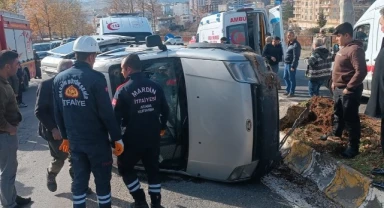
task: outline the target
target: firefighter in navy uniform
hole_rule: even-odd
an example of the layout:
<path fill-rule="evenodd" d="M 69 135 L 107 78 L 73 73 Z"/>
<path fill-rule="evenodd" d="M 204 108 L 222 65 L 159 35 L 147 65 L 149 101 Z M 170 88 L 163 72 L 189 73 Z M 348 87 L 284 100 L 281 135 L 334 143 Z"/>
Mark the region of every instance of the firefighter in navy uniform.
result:
<path fill-rule="evenodd" d="M 111 208 L 111 188 L 110 184 L 112 164 L 113 163 L 111 145 L 114 149 L 113 153 L 118 156 L 124 151 L 124 147 L 121 137 L 121 131 L 116 121 L 108 92 L 107 84 L 103 74 L 92 69 L 97 54 L 100 50 L 96 40 L 88 36 L 82 36 L 74 42 L 73 50 L 75 51 L 76 61 L 73 67 L 59 74 L 55 77 L 53 86 L 54 94 L 54 112 L 56 121 L 63 139 L 60 149 L 65 152 L 71 151 L 71 161 L 74 174 L 74 178 L 72 186 L 73 200 L 73 207 L 78 208 L 86 208 L 86 194 L 90 177 L 91 171 L 95 178 L 96 190 L 99 207 L 104 208 Z M 112 141 L 107 137 L 109 132 Z"/>
<path fill-rule="evenodd" d="M 141 72 L 141 62 L 137 54 L 131 54 L 123 60 L 121 66 L 123 75 L 127 81 L 117 89 L 116 93 L 112 102 L 117 120 L 125 129 L 123 139 L 126 149 L 118 158 L 118 168 L 121 175 L 131 194 L 135 201 L 131 206 L 137 208 L 144 208 L 148 207 L 143 189 L 141 189 L 140 183 L 134 169 L 134 167 L 138 161 L 142 160 L 145 169 L 148 176 L 148 183 L 149 187 L 148 192 L 151 198 L 151 208 L 157 208 L 161 207 L 161 187 L 159 175 L 159 162 L 160 140 L 165 133 L 166 125 L 169 113 L 169 108 L 163 91 L 159 85 L 145 77 L 145 74 Z"/>

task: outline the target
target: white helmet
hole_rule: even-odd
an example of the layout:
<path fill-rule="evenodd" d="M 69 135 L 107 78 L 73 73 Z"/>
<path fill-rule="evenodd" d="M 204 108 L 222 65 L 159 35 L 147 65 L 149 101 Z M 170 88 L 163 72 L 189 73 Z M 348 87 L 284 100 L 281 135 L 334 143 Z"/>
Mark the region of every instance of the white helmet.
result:
<path fill-rule="evenodd" d="M 89 36 L 82 36 L 80 37 L 74 41 L 73 50 L 73 51 L 78 52 L 95 53 L 99 53 L 101 52 L 97 42 L 95 39 Z"/>

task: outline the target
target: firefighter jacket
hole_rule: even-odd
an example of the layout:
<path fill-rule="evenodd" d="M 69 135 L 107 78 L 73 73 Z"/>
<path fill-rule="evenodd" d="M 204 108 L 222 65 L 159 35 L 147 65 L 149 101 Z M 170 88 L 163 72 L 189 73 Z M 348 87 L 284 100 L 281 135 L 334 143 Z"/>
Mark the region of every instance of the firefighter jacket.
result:
<path fill-rule="evenodd" d="M 159 145 L 160 137 L 160 131 L 166 129 L 166 125 L 169 113 L 169 107 L 165 97 L 163 89 L 156 83 L 146 78 L 143 73 L 135 73 L 130 76 L 128 81 L 118 87 L 112 102 L 117 121 L 125 129 L 123 137 L 124 143 L 128 145 L 135 145 L 135 147 L 151 147 Z"/>
<path fill-rule="evenodd" d="M 60 73 L 55 77 L 53 86 L 54 94 L 54 105 L 55 119 L 63 138 L 68 138 L 71 144 L 90 144 L 108 142 L 108 132 L 110 135 L 112 143 L 113 142 L 121 139 L 121 132 L 114 115 L 113 110 L 108 92 L 107 84 L 103 74 L 92 69 L 90 65 L 84 62 L 77 61 L 72 68 Z"/>

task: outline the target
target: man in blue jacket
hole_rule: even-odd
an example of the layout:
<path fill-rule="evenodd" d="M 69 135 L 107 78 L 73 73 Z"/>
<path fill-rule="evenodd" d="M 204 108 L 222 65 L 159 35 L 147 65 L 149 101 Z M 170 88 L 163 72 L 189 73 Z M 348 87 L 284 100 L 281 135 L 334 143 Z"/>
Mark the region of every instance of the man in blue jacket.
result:
<path fill-rule="evenodd" d="M 134 167 L 138 161 L 142 160 L 143 164 L 148 175 L 149 194 L 151 198 L 152 208 L 161 208 L 161 187 L 159 175 L 159 156 L 161 135 L 165 134 L 166 125 L 169 113 L 169 107 L 162 89 L 159 85 L 145 77 L 141 70 L 141 62 L 137 54 L 131 54 L 123 60 L 121 66 L 123 75 L 127 81 L 117 89 L 116 93 L 113 100 L 114 110 L 118 123 L 125 128 L 123 139 L 128 148 L 122 155 L 118 157 L 118 167 L 123 179 L 135 201 L 131 207 L 140 208 L 147 208 L 148 206 L 145 198 L 145 194 L 134 171 Z"/>
<path fill-rule="evenodd" d="M 74 174 L 74 179 L 72 187 L 73 199 L 73 208 L 86 208 L 86 194 L 91 171 L 95 178 L 96 189 L 99 206 L 101 208 L 111 208 L 111 188 L 110 184 L 113 159 L 112 161 L 111 143 L 114 150 L 114 154 L 117 156 L 123 152 L 124 148 L 121 138 L 121 131 L 115 119 L 108 92 L 107 84 L 103 74 L 92 69 L 96 56 L 100 51 L 98 44 L 95 39 L 89 36 L 82 36 L 75 41 L 73 48 L 77 60 L 71 68 L 57 75 L 54 80 L 54 107 L 55 119 L 63 139 L 60 149 L 65 152 L 71 152 L 71 161 Z M 108 134 L 110 134 L 111 142 L 109 141 Z"/>
<path fill-rule="evenodd" d="M 283 94 L 288 96 L 289 97 L 293 97 L 295 95 L 296 81 L 296 73 L 301 53 L 301 46 L 299 42 L 297 40 L 294 32 L 293 31 L 289 31 L 287 36 L 288 42 L 288 46 L 285 55 L 284 60 L 285 64 L 284 73 L 284 78 L 286 86 L 286 93 Z"/>

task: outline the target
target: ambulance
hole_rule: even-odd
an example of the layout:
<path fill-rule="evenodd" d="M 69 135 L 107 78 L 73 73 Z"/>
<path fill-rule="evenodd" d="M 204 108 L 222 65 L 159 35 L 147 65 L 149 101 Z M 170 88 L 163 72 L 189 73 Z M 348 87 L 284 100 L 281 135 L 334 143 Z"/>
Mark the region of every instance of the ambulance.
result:
<path fill-rule="evenodd" d="M 383 45 L 384 32 L 381 32 L 379 21 L 381 16 L 380 11 L 384 6 L 384 1 L 380 0 L 376 0 L 356 23 L 354 27 L 354 34 L 355 38 L 363 42 L 364 46 L 365 53 L 368 73 L 363 83 L 364 85 L 363 95 L 370 98 L 371 92 L 371 86 L 372 76 L 375 69 L 374 68 L 376 59 Z"/>
<path fill-rule="evenodd" d="M 228 40 L 228 43 L 249 46 L 255 50 L 256 52 L 260 54 L 265 44 L 265 39 L 268 33 L 273 36 L 277 36 L 281 38 L 283 47 L 284 45 L 284 36 L 282 16 L 282 10 L 281 6 L 277 6 L 270 9 L 268 13 L 266 9 L 262 8 L 248 7 L 241 8 L 231 11 L 222 12 L 204 17 L 200 22 L 196 37 L 196 42 L 220 43 L 220 39 L 225 36 Z"/>
<path fill-rule="evenodd" d="M 30 24 L 24 16 L 9 12 L 0 10 L 0 50 L 15 50 L 19 53 L 19 58 L 22 68 L 24 71 L 24 90 L 28 87 L 30 79 L 36 77 L 36 72 L 32 44 L 32 40 Z"/>
<path fill-rule="evenodd" d="M 149 22 L 146 17 L 141 17 L 136 13 L 116 13 L 103 18 L 100 18 L 100 22 L 97 26 L 97 35 L 116 35 L 134 37 L 138 41 L 145 41 L 145 37 L 153 34 L 153 32 Z"/>

